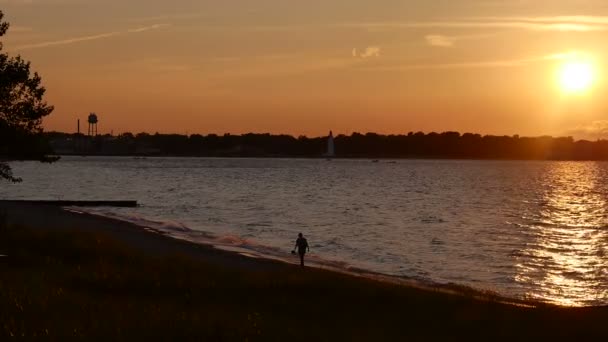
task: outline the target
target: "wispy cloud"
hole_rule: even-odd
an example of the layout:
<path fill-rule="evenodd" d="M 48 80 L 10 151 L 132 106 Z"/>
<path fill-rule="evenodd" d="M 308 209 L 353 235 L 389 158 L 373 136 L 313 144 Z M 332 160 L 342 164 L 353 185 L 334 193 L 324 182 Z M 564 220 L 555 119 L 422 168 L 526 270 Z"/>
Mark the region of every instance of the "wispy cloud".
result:
<path fill-rule="evenodd" d="M 87 36 L 71 38 L 60 40 L 43 42 L 24 45 L 18 46 L 13 49 L 15 51 L 20 51 L 48 47 L 61 45 L 65 45 L 82 42 L 101 39 L 107 38 L 119 35 L 122 33 L 120 32 L 111 32 L 95 35 Z"/>
<path fill-rule="evenodd" d="M 569 52 L 565 53 L 559 53 L 542 56 L 536 56 L 520 58 L 482 61 L 465 62 L 443 63 L 411 64 L 382 66 L 362 66 L 366 69 L 382 71 L 403 71 L 429 69 L 461 69 L 484 68 L 494 68 L 519 67 L 544 61 L 561 60 L 573 58 L 578 53 L 574 52 Z"/>
<path fill-rule="evenodd" d="M 486 17 L 477 17 L 471 18 L 472 20 L 495 21 L 511 21 L 524 22 L 547 23 L 562 23 L 585 24 L 595 24 L 608 25 L 608 16 L 539 16 L 535 17 L 517 16 L 503 17 L 491 16 Z"/>
<path fill-rule="evenodd" d="M 467 35 L 450 35 L 452 36 L 437 34 L 429 34 L 424 37 L 428 45 L 435 47 L 453 47 L 456 43 L 460 41 L 471 40 L 476 40 L 490 37 L 494 37 L 499 34 L 489 34 Z"/>
<path fill-rule="evenodd" d="M 153 25 L 142 27 L 131 29 L 130 29 L 126 32 L 133 33 L 138 33 L 147 31 L 152 30 L 154 30 L 170 26 L 169 24 L 156 24 L 154 25 Z"/>
<path fill-rule="evenodd" d="M 534 31 L 581 32 L 608 31 L 608 16 L 553 16 L 539 17 L 507 16 L 503 17 L 491 16 L 484 17 L 463 17 L 451 20 L 423 21 L 389 21 L 367 22 L 353 22 L 322 24 L 286 24 L 246 25 L 238 26 L 221 24 L 209 25 L 204 25 L 204 28 L 215 30 L 239 30 L 273 32 L 322 30 L 340 28 L 364 29 L 370 32 L 380 32 L 403 29 L 501 29 L 514 29 Z M 203 17 L 200 13 L 187 14 L 163 15 L 150 17 L 129 19 L 132 22 L 164 21 L 193 19 Z"/>
<path fill-rule="evenodd" d="M 406 71 L 411 70 L 434 69 L 460 69 L 483 68 L 512 67 L 523 66 L 531 60 L 525 59 L 514 59 L 512 60 L 477 61 L 473 62 L 449 63 L 439 63 L 417 64 L 396 65 L 390 66 L 378 66 L 366 68 L 381 71 Z"/>
<path fill-rule="evenodd" d="M 432 46 L 441 47 L 452 47 L 454 44 L 454 39 L 451 37 L 446 36 L 442 35 L 426 35 L 425 38 L 428 44 Z"/>
<path fill-rule="evenodd" d="M 581 139 L 588 139 L 592 140 L 601 139 L 608 139 L 608 120 L 598 120 L 589 123 L 580 125 L 572 129 L 565 132 L 566 135 Z"/>
<path fill-rule="evenodd" d="M 538 31 L 572 31 L 577 32 L 608 31 L 608 23 L 557 22 L 542 22 L 507 20 L 484 20 L 484 17 L 477 20 L 436 21 L 420 22 L 377 22 L 351 23 L 339 24 L 340 27 L 361 28 L 371 31 L 379 31 L 401 29 L 443 28 L 476 29 L 518 29 Z"/>
<path fill-rule="evenodd" d="M 361 52 L 356 48 L 355 47 L 352 51 L 352 56 L 360 58 L 365 59 L 372 57 L 380 57 L 381 52 L 381 48 L 377 46 L 370 46 L 361 51 Z"/>
<path fill-rule="evenodd" d="M 205 16 L 201 13 L 183 13 L 179 14 L 161 15 L 154 16 L 134 18 L 127 20 L 133 22 L 149 22 L 168 21 L 179 20 L 196 19 Z"/>
<path fill-rule="evenodd" d="M 395 30 L 414 29 L 513 29 L 536 31 L 581 32 L 608 31 L 608 22 L 587 23 L 583 22 L 564 22 L 558 21 L 552 22 L 548 22 L 524 20 L 512 20 L 515 18 L 507 18 L 481 17 L 479 18 L 464 18 L 460 20 L 396 22 L 392 21 L 370 22 L 351 22 L 332 24 L 305 24 L 269 25 L 252 25 L 234 26 L 219 24 L 221 25 L 204 25 L 206 29 L 221 30 L 226 29 L 271 32 L 304 31 L 334 29 L 363 29 L 369 32 L 383 32 Z"/>
<path fill-rule="evenodd" d="M 139 33 L 151 30 L 162 28 L 168 26 L 168 24 L 157 24 L 149 26 L 131 29 L 124 31 L 116 31 L 87 36 L 76 37 L 58 40 L 35 43 L 31 44 L 21 45 L 13 48 L 12 51 L 19 51 L 43 48 L 56 46 L 67 45 L 83 42 L 109 38 L 121 35 L 133 33 Z"/>
<path fill-rule="evenodd" d="M 33 0 L 0 0 L 0 4 L 10 4 L 8 5 L 15 4 L 19 4 L 17 5 L 24 4 L 32 4 L 33 2 Z"/>

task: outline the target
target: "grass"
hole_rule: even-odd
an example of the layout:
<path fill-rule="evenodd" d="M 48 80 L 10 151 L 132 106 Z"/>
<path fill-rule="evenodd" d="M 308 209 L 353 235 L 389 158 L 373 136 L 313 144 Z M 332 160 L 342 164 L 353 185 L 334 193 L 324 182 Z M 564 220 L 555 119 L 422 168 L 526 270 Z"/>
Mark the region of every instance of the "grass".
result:
<path fill-rule="evenodd" d="M 534 309 L 511 306 L 492 301 L 480 301 L 468 296 L 457 296 L 382 283 L 319 270 L 279 267 L 268 270 L 229 269 L 178 254 L 159 257 L 133 250 L 110 236 L 99 233 L 64 230 L 44 231 L 8 226 L 0 221 L 0 254 L 7 254 L 8 258 L 0 258 L 0 340 L 9 337 L 64 339 L 74 337 L 114 340 L 185 340 L 294 341 L 419 340 L 464 338 L 490 340 L 504 339 L 537 340 L 575 338 L 579 339 L 608 336 L 605 326 L 608 315 L 607 308 L 567 309 L 547 305 Z"/>

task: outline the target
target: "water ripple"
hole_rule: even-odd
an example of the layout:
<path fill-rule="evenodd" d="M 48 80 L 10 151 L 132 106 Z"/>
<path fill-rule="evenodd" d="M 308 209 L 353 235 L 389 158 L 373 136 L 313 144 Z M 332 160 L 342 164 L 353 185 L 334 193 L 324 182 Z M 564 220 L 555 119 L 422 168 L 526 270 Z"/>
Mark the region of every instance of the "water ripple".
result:
<path fill-rule="evenodd" d="M 226 241 L 254 241 L 260 252 L 288 253 L 298 232 L 306 233 L 313 248 L 311 257 L 331 259 L 333 264 L 443 283 L 458 283 L 522 298 L 531 298 L 566 305 L 608 305 L 608 164 L 595 162 L 456 161 L 406 160 L 395 163 L 371 163 L 361 160 L 227 159 L 183 158 L 151 158 L 141 159 L 106 157 L 92 158 L 67 157 L 51 165 L 28 162 L 12 163 L 15 173 L 25 180 L 19 184 L 1 184 L 0 198 L 29 199 L 136 199 L 143 205 L 136 209 L 109 209 L 111 213 L 166 222 L 177 222 L 196 233 L 225 237 Z M 186 234 L 185 228 L 175 234 Z"/>

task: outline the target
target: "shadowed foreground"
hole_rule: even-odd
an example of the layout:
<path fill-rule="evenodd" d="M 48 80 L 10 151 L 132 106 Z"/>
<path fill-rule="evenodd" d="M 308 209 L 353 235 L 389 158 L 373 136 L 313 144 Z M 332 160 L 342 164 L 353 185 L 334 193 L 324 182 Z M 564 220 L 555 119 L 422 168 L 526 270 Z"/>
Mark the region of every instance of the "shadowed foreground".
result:
<path fill-rule="evenodd" d="M 607 335 L 608 308 L 573 309 L 544 306 L 535 309 L 513 306 L 461 296 L 383 283 L 330 272 L 259 260 L 253 260 L 169 239 L 144 232 L 129 232 L 168 246 L 160 252 L 141 247 L 113 229 L 122 224 L 109 220 L 94 219 L 108 226 L 108 230 L 72 228 L 73 224 L 85 224 L 93 218 L 76 218 L 64 228 L 42 229 L 38 227 L 0 223 L 0 253 L 9 255 L 0 259 L 0 340 L 8 336 L 89 337 L 113 339 L 278 340 L 385 340 L 465 338 L 491 340 L 502 339 L 531 340 L 600 338 Z M 49 210 L 47 217 L 51 225 L 57 224 Z M 70 215 L 51 211 L 57 215 Z"/>

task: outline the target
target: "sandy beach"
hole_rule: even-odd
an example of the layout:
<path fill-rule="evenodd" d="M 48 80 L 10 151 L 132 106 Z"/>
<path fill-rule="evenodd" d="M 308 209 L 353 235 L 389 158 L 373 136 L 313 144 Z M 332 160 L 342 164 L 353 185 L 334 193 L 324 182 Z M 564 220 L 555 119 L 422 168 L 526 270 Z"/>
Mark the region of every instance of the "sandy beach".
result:
<path fill-rule="evenodd" d="M 157 257 L 171 255 L 178 253 L 209 262 L 219 264 L 224 267 L 237 269 L 263 269 L 289 267 L 283 263 L 262 259 L 253 259 L 237 254 L 216 249 L 212 247 L 193 243 L 164 236 L 160 233 L 147 230 L 127 222 L 85 213 L 77 213 L 54 206 L 29 204 L 15 204 L 1 203 L 0 207 L 7 215 L 8 223 L 12 225 L 31 227 L 39 230 L 50 231 L 59 229 L 64 230 L 79 230 L 85 232 L 102 232 L 138 250 Z"/>
<path fill-rule="evenodd" d="M 429 340 L 452 338 L 537 340 L 608 336 L 604 328 L 608 313 L 608 307 L 564 308 L 543 304 L 511 305 L 503 298 L 481 298 L 480 293 L 408 286 L 310 268 L 304 269 L 276 261 L 250 258 L 237 254 L 170 238 L 121 221 L 66 211 L 58 207 L 3 203 L 0 209 L 5 215 L 0 254 L 7 254 L 1 259 L 0 302 L 2 306 L 0 336 L 64 338 L 68 337 L 126 339 L 136 338 L 202 340 L 378 340 L 411 338 Z"/>

